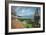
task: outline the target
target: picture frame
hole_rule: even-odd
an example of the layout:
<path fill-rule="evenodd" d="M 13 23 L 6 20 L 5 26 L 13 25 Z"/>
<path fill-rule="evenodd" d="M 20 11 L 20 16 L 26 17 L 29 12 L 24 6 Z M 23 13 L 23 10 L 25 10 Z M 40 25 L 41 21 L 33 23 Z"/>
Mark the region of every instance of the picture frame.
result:
<path fill-rule="evenodd" d="M 5 34 L 40 33 L 40 32 L 45 32 L 45 3 L 44 2 L 27 2 L 27 1 L 5 1 Z M 32 22 L 32 18 L 29 15 L 30 14 L 32 16 L 32 14 L 34 14 L 34 13 L 36 14 L 35 12 L 39 11 L 40 14 L 39 16 L 40 18 L 37 18 L 38 19 L 39 19 L 41 24 L 40 25 L 39 24 L 37 25 L 37 23 L 40 23 L 36 20 L 36 16 L 35 16 L 35 20 L 33 19 L 34 22 L 32 24 L 28 24 L 29 19 L 24 19 L 25 21 L 27 23 L 26 26 L 23 27 L 23 26 L 18 24 L 17 28 L 15 24 L 19 23 L 15 21 L 15 22 L 13 21 L 13 19 L 16 19 L 16 18 L 10 17 L 13 16 L 14 14 L 16 15 L 14 17 L 16 17 L 17 16 L 17 20 L 19 18 L 19 21 L 20 21 L 20 18 L 23 18 L 24 17 L 25 18 L 26 15 L 26 18 L 29 18 L 30 17 L 31 18 L 31 21 L 30 22 Z M 21 21 L 22 23 L 21 24 L 23 23 L 23 19 L 21 19 L 22 21 Z M 36 25 L 35 25 L 35 20 L 36 20 Z M 15 23 L 15 24 L 11 24 L 11 23 Z M 15 28 L 14 28 L 14 25 L 15 25 Z M 19 26 L 22 26 L 22 27 L 19 27 Z M 23 12 L 24 12 L 24 15 Z M 18 11 L 18 10 L 20 10 Z M 16 11 L 14 12 L 14 11 Z M 29 11 L 27 12 L 27 11 Z M 15 13 L 15 12 L 17 12 Z M 30 13 L 28 14 L 28 13 Z M 17 9 L 18 8 L 18 9 Z M 26 13 L 25 13 L 26 12 Z M 38 13 L 37 13 L 38 14 Z M 27 16 L 28 15 L 28 16 Z M 33 17 L 34 18 L 34 17 Z M 33 24 L 34 24 L 34 25 Z M 35 25 L 35 26 L 34 25 Z"/>

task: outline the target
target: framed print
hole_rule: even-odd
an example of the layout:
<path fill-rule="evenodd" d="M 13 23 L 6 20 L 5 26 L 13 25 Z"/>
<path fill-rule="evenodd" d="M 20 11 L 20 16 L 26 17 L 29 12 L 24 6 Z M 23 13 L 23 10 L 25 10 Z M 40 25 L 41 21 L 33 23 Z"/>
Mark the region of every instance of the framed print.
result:
<path fill-rule="evenodd" d="M 6 5 L 5 12 L 6 10 L 5 14 L 6 12 L 5 16 L 6 18 L 5 22 L 6 20 L 6 32 L 5 30 L 6 34 L 16 34 L 20 33 L 18 34 L 25 33 L 31 33 L 44 32 L 45 30 L 45 3 L 43 2 L 28 2 L 24 1 L 26 2 L 22 1 L 9 1 L 11 2 L 7 2 Z"/>

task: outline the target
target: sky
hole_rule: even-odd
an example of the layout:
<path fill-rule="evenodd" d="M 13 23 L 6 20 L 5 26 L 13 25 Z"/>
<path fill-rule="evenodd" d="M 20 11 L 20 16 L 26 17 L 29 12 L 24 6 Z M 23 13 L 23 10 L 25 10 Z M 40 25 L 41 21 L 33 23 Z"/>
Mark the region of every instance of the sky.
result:
<path fill-rule="evenodd" d="M 13 7 L 15 14 L 16 12 L 16 16 L 21 16 L 21 18 L 32 18 L 32 17 L 37 10 L 35 10 L 39 7 L 25 7 L 19 6 L 21 7 L 17 6 L 12 6 L 12 9 Z M 40 9 L 39 10 L 40 12 Z"/>

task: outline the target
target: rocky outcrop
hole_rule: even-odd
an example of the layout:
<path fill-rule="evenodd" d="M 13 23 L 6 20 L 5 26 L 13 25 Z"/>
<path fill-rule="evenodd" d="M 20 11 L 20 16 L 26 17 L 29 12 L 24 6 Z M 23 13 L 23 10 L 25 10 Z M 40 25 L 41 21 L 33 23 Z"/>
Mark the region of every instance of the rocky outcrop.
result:
<path fill-rule="evenodd" d="M 12 16 L 11 25 L 12 30 L 13 29 L 18 28 L 24 28 L 23 23 L 17 19 L 15 19 L 17 18 Z"/>

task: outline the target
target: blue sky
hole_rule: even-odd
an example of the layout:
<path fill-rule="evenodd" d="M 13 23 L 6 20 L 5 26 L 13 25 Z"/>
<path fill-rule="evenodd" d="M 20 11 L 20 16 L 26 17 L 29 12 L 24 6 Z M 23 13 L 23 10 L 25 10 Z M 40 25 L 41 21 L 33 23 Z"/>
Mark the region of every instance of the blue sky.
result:
<path fill-rule="evenodd" d="M 17 7 L 14 6 L 13 8 L 17 16 L 20 16 L 26 18 L 24 17 L 32 18 L 32 16 L 37 10 L 36 11 L 37 7 L 19 7 L 15 6 Z M 40 12 L 40 9 L 39 10 Z"/>
<path fill-rule="evenodd" d="M 18 7 L 14 10 L 16 11 L 16 15 L 19 16 L 29 16 L 33 14 L 35 12 L 36 8 L 31 8 L 27 7 L 29 8 L 22 7 Z"/>

